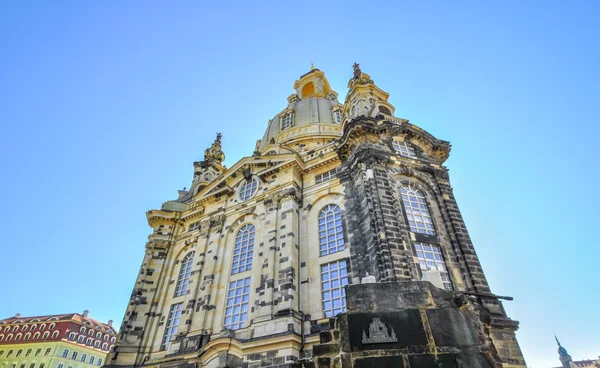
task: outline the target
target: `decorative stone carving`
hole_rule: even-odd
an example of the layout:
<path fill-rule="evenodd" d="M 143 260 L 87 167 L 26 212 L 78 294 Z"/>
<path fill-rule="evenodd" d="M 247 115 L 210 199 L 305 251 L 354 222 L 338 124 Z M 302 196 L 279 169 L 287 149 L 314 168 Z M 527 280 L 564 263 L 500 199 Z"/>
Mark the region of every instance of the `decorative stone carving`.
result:
<path fill-rule="evenodd" d="M 362 344 L 371 344 L 390 343 L 398 341 L 394 330 L 390 327 L 388 332 L 388 328 L 379 318 L 373 318 L 373 319 L 369 326 L 369 333 L 368 337 L 364 329 L 362 335 Z M 391 330 L 391 335 L 389 332 Z"/>

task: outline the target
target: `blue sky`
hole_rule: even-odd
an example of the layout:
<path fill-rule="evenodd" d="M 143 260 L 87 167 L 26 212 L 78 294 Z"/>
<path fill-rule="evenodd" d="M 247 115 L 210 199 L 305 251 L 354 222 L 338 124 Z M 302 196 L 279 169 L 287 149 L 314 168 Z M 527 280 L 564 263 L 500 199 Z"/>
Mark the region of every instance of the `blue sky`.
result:
<path fill-rule="evenodd" d="M 92 318 L 121 322 L 141 262 L 148 233 L 145 212 L 177 196 L 177 190 L 190 185 L 194 160 L 199 160 L 218 130 L 222 133 L 227 166 L 250 154 L 270 119 L 284 107 L 295 80 L 310 69 L 310 61 L 325 73 L 342 100 L 355 61 L 388 93 L 398 115 L 454 145 L 448 165 L 458 202 L 494 293 L 513 296 L 516 300 L 504 304 L 510 316 L 521 322 L 518 338 L 530 368 L 558 366 L 554 332 L 576 360 L 600 355 L 598 274 L 599 176 L 596 166 L 600 92 L 598 2 L 422 2 L 418 4 L 382 2 L 170 2 L 48 2 L 4 1 L 0 3 L 0 77 L 1 171 L 0 192 L 2 237 L 0 317 L 76 312 L 89 308 Z"/>

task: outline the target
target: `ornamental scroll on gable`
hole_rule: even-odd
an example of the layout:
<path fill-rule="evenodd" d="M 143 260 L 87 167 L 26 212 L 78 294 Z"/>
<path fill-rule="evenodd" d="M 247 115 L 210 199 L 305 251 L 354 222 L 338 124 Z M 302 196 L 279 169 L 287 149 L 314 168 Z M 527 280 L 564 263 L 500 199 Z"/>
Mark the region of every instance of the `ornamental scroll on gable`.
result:
<path fill-rule="evenodd" d="M 373 319 L 369 326 L 369 332 L 368 337 L 364 329 L 362 335 L 362 344 L 369 344 L 390 343 L 398 341 L 394 330 L 390 326 L 389 331 L 387 326 L 378 318 L 373 318 Z"/>

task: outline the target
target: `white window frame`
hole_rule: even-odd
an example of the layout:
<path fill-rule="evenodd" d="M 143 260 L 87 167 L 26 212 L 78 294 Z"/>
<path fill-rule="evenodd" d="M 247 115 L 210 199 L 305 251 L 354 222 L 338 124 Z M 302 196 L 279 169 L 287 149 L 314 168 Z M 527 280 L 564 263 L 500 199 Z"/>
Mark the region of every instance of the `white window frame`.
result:
<path fill-rule="evenodd" d="M 408 223 L 411 231 L 417 233 L 432 235 L 436 234 L 435 228 L 433 222 L 425 196 L 422 193 L 419 189 L 415 188 L 409 184 L 405 185 L 401 185 L 401 195 L 405 210 Z"/>
<path fill-rule="evenodd" d="M 236 236 L 235 243 L 231 274 L 235 274 L 251 270 L 252 266 L 254 244 L 255 240 L 255 226 L 251 224 L 245 224 L 238 232 Z"/>
<path fill-rule="evenodd" d="M 281 126 L 280 130 L 282 131 L 289 128 L 293 127 L 293 123 L 292 114 L 291 112 L 288 112 L 286 113 L 280 117 Z"/>
<path fill-rule="evenodd" d="M 224 327 L 228 329 L 235 330 L 240 329 L 244 327 L 244 322 L 248 319 L 249 307 L 250 282 L 252 278 L 248 277 L 232 281 L 229 284 L 227 297 L 226 301 L 225 312 Z"/>
<path fill-rule="evenodd" d="M 327 171 L 323 173 L 315 175 L 315 184 L 319 184 L 332 179 L 336 178 L 336 174 L 337 170 L 336 169 L 332 169 L 334 170 Z"/>
<path fill-rule="evenodd" d="M 181 263 L 180 271 L 178 277 L 176 284 L 175 292 L 174 296 L 176 297 L 185 295 L 187 292 L 187 287 L 190 280 L 195 252 L 192 251 L 185 256 Z M 102 338 L 101 334 L 98 338 Z"/>
<path fill-rule="evenodd" d="M 392 146 L 396 152 L 398 152 L 401 156 L 413 159 L 418 159 L 418 156 L 416 154 L 414 147 L 410 146 L 407 142 L 403 141 L 393 140 L 392 142 Z"/>
<path fill-rule="evenodd" d="M 346 312 L 346 298 L 344 286 L 349 284 L 348 266 L 348 262 L 345 258 L 328 263 L 322 264 L 321 267 L 321 283 L 322 297 L 323 313 L 325 317 L 333 317 L 340 313 Z"/>
<path fill-rule="evenodd" d="M 171 339 L 171 338 L 177 334 L 178 328 L 183 310 L 183 303 L 177 303 L 172 305 L 171 305 L 166 324 L 165 331 L 163 337 L 163 341 L 160 347 L 164 350 L 166 350 Z"/>
<path fill-rule="evenodd" d="M 342 113 L 340 109 L 338 108 L 339 109 L 335 109 L 333 112 L 334 123 L 339 124 L 343 123 L 342 122 Z"/>
<path fill-rule="evenodd" d="M 340 207 L 336 204 L 328 204 L 321 209 L 318 218 L 318 224 L 319 232 L 318 232 L 320 256 L 323 256 L 345 250 L 344 234 L 344 230 Z"/>
<path fill-rule="evenodd" d="M 241 201 L 246 201 L 251 199 L 256 193 L 258 189 L 258 180 L 256 177 L 252 177 L 251 179 L 241 183 L 241 184 L 239 188 L 238 196 Z"/>
<path fill-rule="evenodd" d="M 439 271 L 445 290 L 453 290 L 452 284 L 440 246 L 426 243 L 415 242 L 415 247 L 416 253 L 419 260 L 420 267 L 422 271 L 435 270 Z"/>

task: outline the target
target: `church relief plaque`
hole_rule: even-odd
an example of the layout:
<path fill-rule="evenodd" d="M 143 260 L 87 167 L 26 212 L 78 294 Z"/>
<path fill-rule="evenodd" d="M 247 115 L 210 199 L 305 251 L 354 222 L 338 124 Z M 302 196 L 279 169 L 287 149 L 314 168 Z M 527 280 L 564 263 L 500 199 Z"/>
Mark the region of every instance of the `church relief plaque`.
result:
<path fill-rule="evenodd" d="M 369 331 L 368 336 L 364 329 L 362 335 L 362 344 L 371 344 L 390 343 L 398 341 L 394 330 L 390 326 L 389 331 L 387 326 L 378 318 L 373 318 L 369 326 Z"/>

